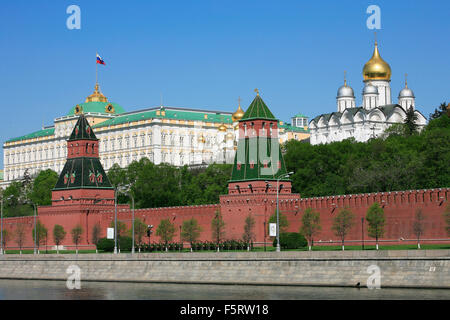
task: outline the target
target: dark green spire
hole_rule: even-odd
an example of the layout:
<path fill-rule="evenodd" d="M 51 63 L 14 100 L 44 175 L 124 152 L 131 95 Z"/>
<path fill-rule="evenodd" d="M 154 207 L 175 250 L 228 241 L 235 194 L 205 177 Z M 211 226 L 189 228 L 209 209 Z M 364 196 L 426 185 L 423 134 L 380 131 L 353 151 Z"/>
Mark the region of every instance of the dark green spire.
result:
<path fill-rule="evenodd" d="M 71 156 L 67 159 L 64 167 L 53 190 L 78 189 L 111 189 L 113 188 L 106 174 L 98 157 L 98 153 L 95 154 L 83 155 L 76 157 Z M 78 145 L 77 141 L 80 141 L 80 146 L 83 140 L 91 140 L 98 141 L 93 131 L 83 113 L 79 118 L 68 141 L 71 142 L 71 147 L 75 149 Z M 96 148 L 98 151 L 98 143 L 92 143 L 93 144 L 97 144 Z"/>
<path fill-rule="evenodd" d="M 260 96 L 257 93 L 257 95 L 252 102 L 245 113 L 243 117 L 240 121 L 242 121 L 252 119 L 259 119 L 276 120 L 274 116 L 269 109 Z"/>
<path fill-rule="evenodd" d="M 81 114 L 76 124 L 75 125 L 73 130 L 70 136 L 68 141 L 81 140 L 98 140 L 95 135 L 92 129 L 84 115 L 85 114 Z"/>

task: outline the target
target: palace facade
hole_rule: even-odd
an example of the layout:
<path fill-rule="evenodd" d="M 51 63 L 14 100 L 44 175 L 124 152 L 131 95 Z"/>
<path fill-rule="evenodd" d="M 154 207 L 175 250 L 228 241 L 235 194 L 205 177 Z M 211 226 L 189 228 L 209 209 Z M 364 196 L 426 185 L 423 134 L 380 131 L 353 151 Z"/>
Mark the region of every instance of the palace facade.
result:
<path fill-rule="evenodd" d="M 237 146 L 237 123 L 244 113 L 240 103 L 235 113 L 214 110 L 192 109 L 161 106 L 129 112 L 117 103 L 111 102 L 102 94 L 97 82 L 93 93 L 85 99 L 85 103 L 74 105 L 66 115 L 56 118 L 53 125 L 23 136 L 7 140 L 3 145 L 4 157 L 4 165 L 3 186 L 23 177 L 25 171 L 34 176 L 41 170 L 50 169 L 60 173 L 67 157 L 66 142 L 78 118 L 82 113 L 87 118 L 100 141 L 99 158 L 106 172 L 116 163 L 123 168 L 133 161 L 146 157 L 156 164 L 165 163 L 177 166 L 200 166 L 212 163 L 232 163 Z M 293 116 L 292 124 L 279 122 L 279 138 L 281 143 L 291 139 L 302 140 L 309 138 L 309 132 L 306 116 Z"/>

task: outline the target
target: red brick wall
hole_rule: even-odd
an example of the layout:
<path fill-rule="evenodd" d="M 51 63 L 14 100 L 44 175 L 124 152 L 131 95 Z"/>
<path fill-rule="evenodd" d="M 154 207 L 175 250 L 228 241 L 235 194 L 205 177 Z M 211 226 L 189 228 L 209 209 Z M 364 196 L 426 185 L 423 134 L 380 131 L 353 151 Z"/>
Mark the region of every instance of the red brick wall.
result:
<path fill-rule="evenodd" d="M 300 198 L 300 194 L 279 194 L 280 212 L 286 215 L 290 224 L 288 231 L 298 231 L 301 225 L 301 218 L 307 207 L 320 211 L 322 230 L 315 240 L 316 244 L 319 240 L 323 244 L 336 244 L 338 239 L 331 230 L 332 220 L 341 208 L 347 207 L 356 215 L 355 224 L 347 239 L 349 244 L 361 244 L 361 218 L 365 216 L 370 205 L 376 201 L 384 207 L 386 218 L 386 232 L 381 241 L 385 243 L 415 243 L 412 228 L 416 209 L 421 208 L 426 216 L 424 242 L 443 242 L 450 243 L 450 238 L 446 235 L 444 222 L 442 215 L 449 200 L 450 188 L 437 189 L 335 196 L 312 198 Z M 135 210 L 135 216 L 140 218 L 147 224 L 153 224 L 155 232 L 161 219 L 169 218 L 176 227 L 175 242 L 180 240 L 179 227 L 185 219 L 196 218 L 203 229 L 200 240 L 211 240 L 211 222 L 217 209 L 220 209 L 226 224 L 226 239 L 241 239 L 244 229 L 245 218 L 251 213 L 255 220 L 256 242 L 264 242 L 264 224 L 276 210 L 276 194 L 234 194 L 221 196 L 220 204 L 146 209 Z M 68 233 L 62 245 L 72 245 L 70 231 L 78 222 L 85 228 L 81 244 L 91 246 L 92 228 L 98 222 L 101 226 L 102 236 L 106 236 L 106 229 L 114 218 L 114 205 L 105 205 L 70 204 L 38 208 L 39 219 L 49 230 L 48 245 L 54 245 L 52 231 L 55 224 L 61 224 Z M 4 218 L 4 228 L 8 230 L 11 236 L 6 247 L 16 247 L 17 245 L 12 234 L 17 223 L 25 223 L 28 229 L 26 233 L 26 246 L 33 247 L 31 232 L 33 225 L 33 217 Z M 119 205 L 118 219 L 126 223 L 131 229 L 131 209 L 126 205 Z M 367 234 L 367 223 L 364 222 L 364 237 L 366 245 L 370 239 Z M 154 233 L 151 238 L 152 242 L 160 240 Z M 412 242 L 399 241 L 401 237 Z M 266 234 L 266 241 L 271 241 Z M 149 241 L 146 236 L 144 242 Z"/>

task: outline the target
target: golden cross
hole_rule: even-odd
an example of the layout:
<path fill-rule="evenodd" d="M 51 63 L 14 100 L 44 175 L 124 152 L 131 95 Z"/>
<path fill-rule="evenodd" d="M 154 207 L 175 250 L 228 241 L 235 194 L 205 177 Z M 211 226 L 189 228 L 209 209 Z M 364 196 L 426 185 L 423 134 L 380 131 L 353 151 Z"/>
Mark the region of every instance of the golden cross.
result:
<path fill-rule="evenodd" d="M 240 106 L 241 99 L 239 95 L 238 100 L 238 105 Z"/>
<path fill-rule="evenodd" d="M 346 78 L 346 73 L 348 72 L 344 71 L 344 85 L 346 86 L 347 85 Z"/>
<path fill-rule="evenodd" d="M 253 90 L 257 93 L 258 97 L 259 95 L 259 90 L 257 88 Z"/>
<path fill-rule="evenodd" d="M 406 72 L 405 74 L 405 86 L 407 89 L 407 78 L 408 74 Z"/>
<path fill-rule="evenodd" d="M 375 40 L 375 45 L 377 45 L 377 33 L 375 30 L 374 34 Z"/>

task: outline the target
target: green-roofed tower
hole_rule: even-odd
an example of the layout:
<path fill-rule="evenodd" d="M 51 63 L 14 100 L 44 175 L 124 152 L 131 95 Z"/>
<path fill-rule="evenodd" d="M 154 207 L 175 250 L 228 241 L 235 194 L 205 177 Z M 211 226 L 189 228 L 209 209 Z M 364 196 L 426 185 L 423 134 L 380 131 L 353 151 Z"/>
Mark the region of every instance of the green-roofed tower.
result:
<path fill-rule="evenodd" d="M 110 199 L 114 197 L 114 190 L 99 160 L 99 141 L 96 137 L 84 114 L 81 114 L 78 119 L 70 136 L 67 142 L 67 158 L 66 163 L 53 190 L 52 195 L 53 201 L 58 201 L 70 198 L 72 201 L 76 200 L 82 203 L 99 199 Z"/>
<path fill-rule="evenodd" d="M 251 188 L 251 192 L 266 192 L 270 190 L 276 191 L 276 188 L 266 190 L 266 181 L 275 181 L 281 177 L 286 176 L 287 171 L 279 143 L 278 130 L 278 121 L 257 92 L 256 96 L 239 122 L 239 136 L 232 174 L 231 180 L 229 182 L 229 192 Z M 284 186 L 290 193 L 291 184 L 288 179 L 285 177 L 279 181 L 285 181 Z"/>

